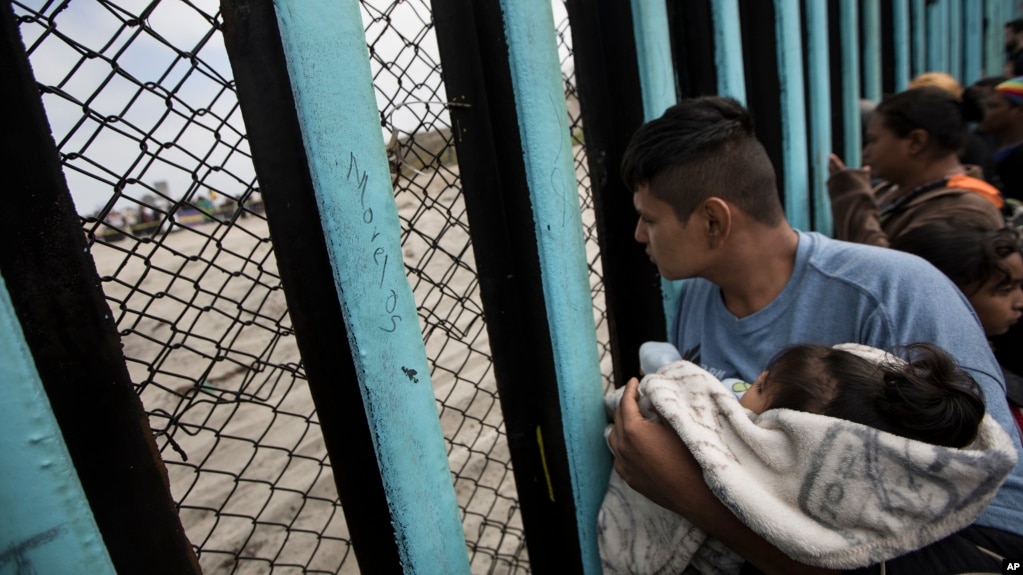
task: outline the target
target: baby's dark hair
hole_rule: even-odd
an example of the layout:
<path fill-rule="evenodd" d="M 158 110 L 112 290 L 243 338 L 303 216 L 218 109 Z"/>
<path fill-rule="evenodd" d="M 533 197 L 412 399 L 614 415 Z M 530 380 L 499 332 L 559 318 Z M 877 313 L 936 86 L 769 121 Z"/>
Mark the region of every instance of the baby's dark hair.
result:
<path fill-rule="evenodd" d="M 843 419 L 918 441 L 955 448 L 963 447 L 973 442 L 985 412 L 983 393 L 972 377 L 960 368 L 948 353 L 933 344 L 917 343 L 892 350 L 904 359 L 876 363 L 849 351 L 813 344 L 804 344 L 787 347 L 771 360 L 761 392 L 767 401 L 767 409 L 786 408 Z"/>

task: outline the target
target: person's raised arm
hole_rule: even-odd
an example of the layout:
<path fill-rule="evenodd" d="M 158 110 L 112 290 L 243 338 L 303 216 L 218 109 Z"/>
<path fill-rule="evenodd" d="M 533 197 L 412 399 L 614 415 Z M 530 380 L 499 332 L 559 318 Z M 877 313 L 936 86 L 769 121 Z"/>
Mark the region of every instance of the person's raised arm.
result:
<path fill-rule="evenodd" d="M 609 444 L 615 456 L 615 469 L 630 486 L 658 504 L 679 514 L 720 541 L 768 574 L 821 574 L 838 572 L 797 563 L 746 526 L 715 496 L 705 482 L 701 469 L 686 446 L 674 431 L 667 427 L 644 419 L 638 409 L 638 379 L 632 378 L 627 384 L 614 419 L 614 428 L 609 438 Z"/>
<path fill-rule="evenodd" d="M 878 207 L 871 184 L 869 169 L 849 169 L 837 155 L 831 154 L 829 158 L 829 179 L 827 183 L 831 204 L 834 233 L 836 239 L 885 247 L 889 246 L 889 238 L 881 227 Z"/>

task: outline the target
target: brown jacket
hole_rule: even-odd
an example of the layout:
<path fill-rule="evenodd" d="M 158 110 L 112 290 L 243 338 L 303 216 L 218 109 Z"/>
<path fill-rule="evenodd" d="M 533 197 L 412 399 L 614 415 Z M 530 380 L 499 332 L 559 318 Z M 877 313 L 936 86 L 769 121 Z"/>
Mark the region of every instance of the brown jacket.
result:
<path fill-rule="evenodd" d="M 996 188 L 974 177 L 958 175 L 911 193 L 909 199 L 902 202 L 891 200 L 899 194 L 892 184 L 881 184 L 876 190 L 871 188 L 868 173 L 864 170 L 847 169 L 834 174 L 828 181 L 835 238 L 853 242 L 889 247 L 892 239 L 910 230 L 931 222 L 953 218 L 962 221 L 975 222 L 992 230 L 1006 226 L 1005 219 L 999 208 L 1004 203 Z"/>

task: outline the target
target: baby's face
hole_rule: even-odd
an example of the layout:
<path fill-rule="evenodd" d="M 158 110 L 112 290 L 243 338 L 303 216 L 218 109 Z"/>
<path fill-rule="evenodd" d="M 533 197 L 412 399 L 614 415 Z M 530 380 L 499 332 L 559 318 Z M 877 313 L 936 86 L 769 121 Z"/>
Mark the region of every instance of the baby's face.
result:
<path fill-rule="evenodd" d="M 741 405 L 757 414 L 759 414 L 766 410 L 768 404 L 767 399 L 763 393 L 763 385 L 768 372 L 764 371 L 759 375 L 757 379 L 747 391 L 743 395 L 740 400 Z"/>

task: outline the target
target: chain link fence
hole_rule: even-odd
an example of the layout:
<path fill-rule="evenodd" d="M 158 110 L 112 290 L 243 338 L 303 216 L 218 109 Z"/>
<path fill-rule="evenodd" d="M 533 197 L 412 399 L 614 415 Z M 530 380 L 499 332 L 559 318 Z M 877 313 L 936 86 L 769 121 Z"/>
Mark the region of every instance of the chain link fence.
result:
<path fill-rule="evenodd" d="M 120 334 L 129 371 L 145 408 L 167 469 L 184 527 L 205 573 L 358 573 L 333 477 L 334 470 L 327 456 L 283 294 L 222 36 L 217 0 L 16 0 L 13 4 L 85 234 Z M 428 1 L 363 1 L 361 5 L 384 138 L 392 168 L 407 276 L 413 288 L 474 573 L 528 573 L 530 569 L 493 371 L 443 85 Z M 610 355 L 584 150 L 577 144 L 575 156 L 586 234 L 605 387 L 610 385 Z M 573 138 L 584 138 L 574 91 L 570 32 L 562 5 L 554 3 Z"/>

